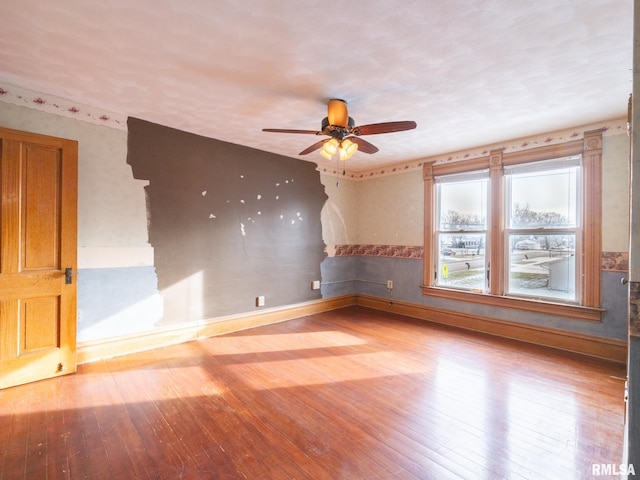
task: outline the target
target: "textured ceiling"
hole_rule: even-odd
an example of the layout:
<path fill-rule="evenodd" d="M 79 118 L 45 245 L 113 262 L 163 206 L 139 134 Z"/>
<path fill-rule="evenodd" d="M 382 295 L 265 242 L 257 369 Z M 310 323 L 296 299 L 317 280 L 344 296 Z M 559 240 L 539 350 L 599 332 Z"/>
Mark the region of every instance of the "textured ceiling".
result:
<path fill-rule="evenodd" d="M 633 1 L 614 0 L 429 0 L 322 2 L 303 0 L 99 0 L 3 0 L 0 16 L 0 82 L 54 95 L 125 116 L 132 116 L 214 138 L 293 157 L 319 139 L 311 135 L 264 133 L 261 128 L 320 129 L 328 98 L 345 98 L 356 124 L 415 119 L 418 125 L 416 130 L 365 137 L 381 150 L 372 156 L 360 152 L 347 162 L 349 170 L 359 171 L 624 116 L 631 90 Z M 302 158 L 322 164 L 325 160 L 316 152 Z"/>

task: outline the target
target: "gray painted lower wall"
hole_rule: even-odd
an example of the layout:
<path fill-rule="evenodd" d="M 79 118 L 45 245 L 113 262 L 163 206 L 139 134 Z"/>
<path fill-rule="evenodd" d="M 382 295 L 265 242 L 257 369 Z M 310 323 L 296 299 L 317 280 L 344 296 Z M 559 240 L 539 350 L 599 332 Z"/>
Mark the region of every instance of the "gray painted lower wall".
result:
<path fill-rule="evenodd" d="M 418 259 L 367 256 L 345 256 L 325 259 L 323 271 L 323 284 L 328 277 L 333 283 L 340 279 L 355 279 L 353 292 L 345 292 L 346 288 L 335 294 L 356 293 L 399 300 L 415 304 L 508 321 L 563 330 L 625 341 L 627 337 L 627 287 L 619 282 L 623 275 L 618 272 L 602 272 L 602 305 L 605 310 L 601 323 L 586 321 L 483 305 L 424 296 L 421 289 L 423 261 Z M 393 289 L 390 293 L 386 288 L 387 279 L 393 281 Z M 331 292 L 328 287 L 323 294 Z"/>
<path fill-rule="evenodd" d="M 603 307 L 606 311 L 601 322 L 592 322 L 531 313 L 508 309 L 423 296 L 420 286 L 422 281 L 422 261 L 417 259 L 359 256 L 326 257 L 321 264 L 321 287 L 322 299 L 356 293 L 482 316 L 514 322 L 558 329 L 619 340 L 627 340 L 627 287 L 620 282 L 622 274 L 614 272 L 602 272 L 602 289 Z M 161 325 L 164 313 L 163 298 L 158 290 L 156 273 L 154 267 L 131 267 L 127 268 L 110 268 L 80 269 L 78 273 L 78 341 L 82 342 L 150 330 Z M 386 287 L 387 280 L 393 280 L 393 291 L 388 291 Z"/>
<path fill-rule="evenodd" d="M 357 278 L 357 257 L 353 256 L 343 256 L 339 257 L 326 257 L 321 264 L 321 288 L 322 298 L 353 294 L 356 290 Z"/>
<path fill-rule="evenodd" d="M 78 308 L 77 341 L 82 342 L 124 335 L 153 329 L 163 316 L 163 301 L 157 289 L 157 279 L 154 267 L 130 267 L 126 268 L 104 268 L 78 269 Z"/>

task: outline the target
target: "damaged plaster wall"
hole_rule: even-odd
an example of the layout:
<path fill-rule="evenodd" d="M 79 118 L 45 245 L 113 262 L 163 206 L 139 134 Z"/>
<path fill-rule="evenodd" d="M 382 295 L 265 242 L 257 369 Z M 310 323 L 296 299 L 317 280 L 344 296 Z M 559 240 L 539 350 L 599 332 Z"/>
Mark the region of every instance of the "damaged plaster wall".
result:
<path fill-rule="evenodd" d="M 321 298 L 320 290 L 311 290 L 311 281 L 321 279 L 320 266 L 325 256 L 325 246 L 322 236 L 321 212 L 327 198 L 315 164 L 187 133 L 134 118 L 128 118 L 128 161 L 136 178 L 150 181 L 146 189 L 147 199 L 149 240 L 154 249 L 154 262 L 158 278 L 158 287 L 164 299 L 164 317 L 161 324 L 187 322 L 256 310 L 256 297 L 265 296 L 265 307 L 283 306 Z"/>
<path fill-rule="evenodd" d="M 356 291 L 357 267 L 357 258 L 352 256 L 336 255 L 338 246 L 351 244 L 355 243 L 357 236 L 358 202 L 358 190 L 361 183 L 339 174 L 335 175 L 321 174 L 321 180 L 329 197 L 322 211 L 322 220 L 323 238 L 326 245 L 327 256 L 322 263 L 322 297 L 326 298 L 344 295 L 351 295 Z"/>

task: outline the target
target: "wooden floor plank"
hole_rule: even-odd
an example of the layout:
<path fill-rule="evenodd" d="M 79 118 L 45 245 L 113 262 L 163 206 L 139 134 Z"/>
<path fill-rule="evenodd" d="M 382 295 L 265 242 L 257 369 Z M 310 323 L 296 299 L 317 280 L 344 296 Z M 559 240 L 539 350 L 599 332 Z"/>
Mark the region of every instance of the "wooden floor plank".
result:
<path fill-rule="evenodd" d="M 592 463 L 621 464 L 622 453 L 624 368 L 609 363 L 358 307 L 351 307 L 272 325 L 81 366 L 76 374 L 0 391 L 0 479 L 33 478 L 62 479 L 88 478 L 141 479 L 452 479 L 590 479 Z"/>
<path fill-rule="evenodd" d="M 4 445 L 0 462 L 0 478 L 13 479 L 19 479 L 24 478 L 25 472 L 25 463 L 27 446 L 28 430 L 28 424 L 25 423 L 28 416 L 31 385 L 26 385 L 18 392 L 14 389 L 8 389 L 6 397 L 8 397 L 6 402 L 0 402 L 0 412 L 2 412 L 2 420 L 0 423 L 0 430 L 5 438 Z M 5 398 L 4 391 L 0 391 L 0 395 Z M 17 399 L 16 396 L 21 394 L 23 398 Z"/>

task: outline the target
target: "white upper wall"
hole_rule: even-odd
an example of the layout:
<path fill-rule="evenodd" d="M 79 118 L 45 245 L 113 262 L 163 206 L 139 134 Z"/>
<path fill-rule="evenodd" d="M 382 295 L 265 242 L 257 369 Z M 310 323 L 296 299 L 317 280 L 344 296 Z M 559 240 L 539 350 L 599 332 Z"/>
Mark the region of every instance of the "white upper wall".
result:
<path fill-rule="evenodd" d="M 627 252 L 629 248 L 629 226 L 630 220 L 629 197 L 630 193 L 629 188 L 630 173 L 629 168 L 630 140 L 628 135 L 622 134 L 603 138 L 603 150 L 602 183 L 603 194 L 602 209 L 603 213 L 602 220 L 602 245 L 603 251 L 614 252 Z"/>
<path fill-rule="evenodd" d="M 78 230 L 79 268 L 132 266 L 152 264 L 153 254 L 148 242 L 146 204 L 144 187 L 147 182 L 134 180 L 130 166 L 126 163 L 127 147 L 127 131 L 98 125 L 32 109 L 0 102 L 0 125 L 7 128 L 78 140 Z"/>
<path fill-rule="evenodd" d="M 373 178 L 358 183 L 358 197 L 357 209 L 358 213 L 355 243 L 366 244 L 421 246 L 424 242 L 424 192 L 422 170 L 393 175 Z"/>

